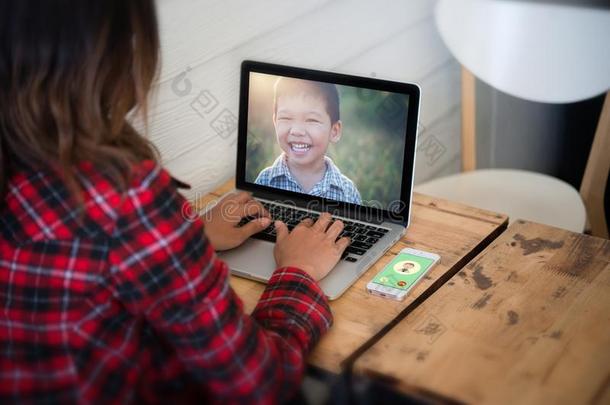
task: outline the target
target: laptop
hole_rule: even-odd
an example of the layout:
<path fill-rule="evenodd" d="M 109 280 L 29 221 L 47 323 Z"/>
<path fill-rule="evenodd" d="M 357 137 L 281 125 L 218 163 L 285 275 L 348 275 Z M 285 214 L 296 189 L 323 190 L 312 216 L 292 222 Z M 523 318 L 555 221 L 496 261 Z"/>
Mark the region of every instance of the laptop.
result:
<path fill-rule="evenodd" d="M 250 192 L 270 213 L 272 218 L 283 220 L 291 231 L 304 218 L 316 219 L 321 212 L 328 212 L 345 223 L 342 234 L 350 237 L 351 243 L 334 269 L 319 283 L 328 299 L 336 299 L 405 234 L 410 218 L 420 100 L 420 90 L 417 85 L 245 60 L 241 66 L 241 72 L 236 171 L 236 189 Z M 237 248 L 218 253 L 235 275 L 263 282 L 268 281 L 276 267 L 274 256 L 275 231 L 272 225 Z M 240 225 L 251 219 L 243 218 Z"/>

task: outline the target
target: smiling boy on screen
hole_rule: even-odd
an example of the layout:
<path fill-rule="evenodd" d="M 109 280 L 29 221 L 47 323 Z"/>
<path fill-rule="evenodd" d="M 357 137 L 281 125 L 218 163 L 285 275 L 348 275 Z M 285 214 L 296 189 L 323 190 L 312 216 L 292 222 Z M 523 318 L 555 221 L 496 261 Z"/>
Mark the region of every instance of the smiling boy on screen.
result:
<path fill-rule="evenodd" d="M 339 118 L 339 97 L 337 89 L 334 84 L 291 78 L 279 78 L 274 85 L 274 106 L 273 121 L 278 143 L 283 152 L 274 162 L 272 166 L 263 169 L 254 182 L 258 184 L 350 203 L 362 204 L 360 194 L 355 185 L 350 179 L 341 173 L 326 153 L 330 143 L 336 144 L 340 140 L 342 133 L 342 123 Z"/>

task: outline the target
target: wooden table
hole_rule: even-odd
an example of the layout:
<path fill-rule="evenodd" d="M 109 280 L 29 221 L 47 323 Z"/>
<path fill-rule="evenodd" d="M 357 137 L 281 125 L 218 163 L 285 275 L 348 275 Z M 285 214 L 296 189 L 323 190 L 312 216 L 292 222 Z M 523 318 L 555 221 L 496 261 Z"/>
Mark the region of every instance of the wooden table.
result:
<path fill-rule="evenodd" d="M 340 372 L 344 364 L 354 357 L 376 338 L 457 272 L 506 228 L 509 219 L 504 215 L 421 195 L 415 193 L 414 198 L 411 224 L 405 237 L 396 244 L 351 287 L 338 299 L 330 303 L 334 316 L 334 324 L 330 331 L 324 336 L 309 357 L 309 364 L 330 372 Z M 405 246 L 437 253 L 441 256 L 440 263 L 417 285 L 403 302 L 399 302 L 372 296 L 365 289 L 366 283 Z M 244 302 L 245 309 L 249 312 L 254 308 L 264 288 L 264 284 L 233 276 L 230 283 Z M 234 188 L 234 181 L 229 181 L 214 192 L 195 203 L 195 208 L 202 209 L 208 203 Z"/>
<path fill-rule="evenodd" d="M 358 359 L 354 365 L 354 373 L 381 378 L 401 391 L 470 403 L 519 404 L 559 403 L 572 404 L 610 404 L 610 241 L 519 220 L 514 224 L 462 270 Z"/>

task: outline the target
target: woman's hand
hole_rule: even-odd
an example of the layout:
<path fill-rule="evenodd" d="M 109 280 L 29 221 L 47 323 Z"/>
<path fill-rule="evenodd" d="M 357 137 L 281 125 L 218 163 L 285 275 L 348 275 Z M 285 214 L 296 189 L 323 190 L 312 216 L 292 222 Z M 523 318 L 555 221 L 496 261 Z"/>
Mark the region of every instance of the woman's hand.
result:
<path fill-rule="evenodd" d="M 331 223 L 331 215 L 324 212 L 314 224 L 311 219 L 307 219 L 298 224 L 291 233 L 282 221 L 275 221 L 277 237 L 274 254 L 278 267 L 293 266 L 305 271 L 317 281 L 326 276 L 337 263 L 350 241 L 348 237 L 343 237 L 336 241 L 344 226 L 340 219 Z"/>
<path fill-rule="evenodd" d="M 259 202 L 253 199 L 249 193 L 245 192 L 239 192 L 225 197 L 221 200 L 209 211 L 202 218 L 205 225 L 204 232 L 216 250 L 227 250 L 239 246 L 252 235 L 261 231 L 268 227 L 271 222 L 269 214 Z M 247 223 L 241 227 L 236 227 L 240 220 L 246 216 L 251 216 L 260 217 Z"/>

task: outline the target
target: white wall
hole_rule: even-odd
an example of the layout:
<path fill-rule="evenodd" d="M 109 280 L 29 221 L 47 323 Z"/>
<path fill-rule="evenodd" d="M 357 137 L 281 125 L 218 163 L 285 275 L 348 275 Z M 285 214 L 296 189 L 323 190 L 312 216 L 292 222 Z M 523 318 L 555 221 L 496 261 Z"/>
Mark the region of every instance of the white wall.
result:
<path fill-rule="evenodd" d="M 459 66 L 445 48 L 434 26 L 433 16 L 434 0 L 393 0 L 367 1 L 310 0 L 306 1 L 284 0 L 249 1 L 243 0 L 158 0 L 162 45 L 162 68 L 151 111 L 150 136 L 162 153 L 163 162 L 173 175 L 192 184 L 193 188 L 186 196 L 192 198 L 210 191 L 234 175 L 236 144 L 236 121 L 238 110 L 238 76 L 240 63 L 244 58 L 402 81 L 416 82 L 422 87 L 422 103 L 416 181 L 422 181 L 440 175 L 459 171 Z"/>

